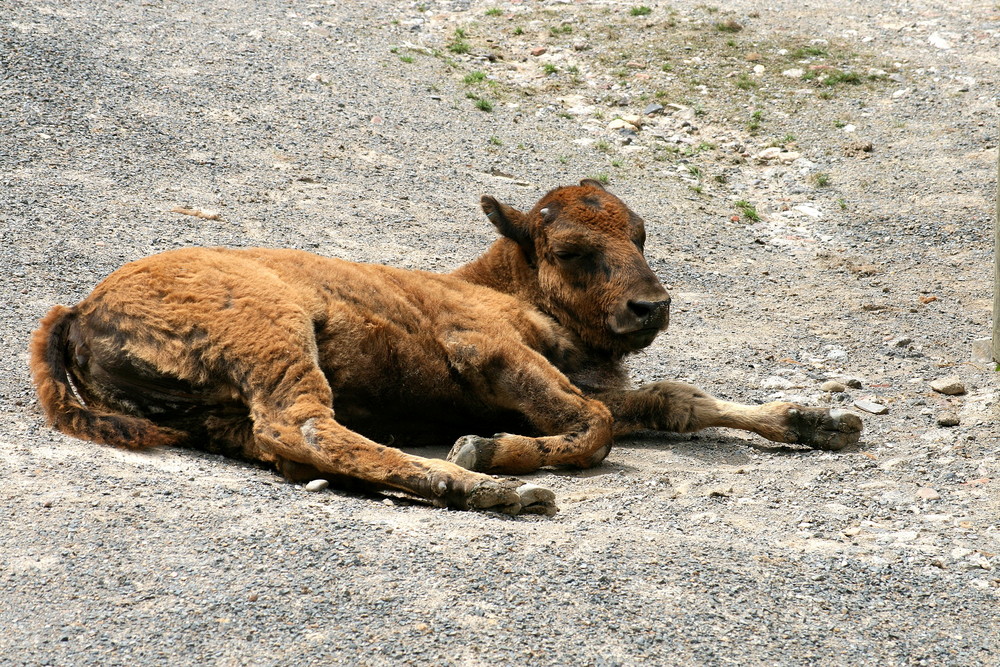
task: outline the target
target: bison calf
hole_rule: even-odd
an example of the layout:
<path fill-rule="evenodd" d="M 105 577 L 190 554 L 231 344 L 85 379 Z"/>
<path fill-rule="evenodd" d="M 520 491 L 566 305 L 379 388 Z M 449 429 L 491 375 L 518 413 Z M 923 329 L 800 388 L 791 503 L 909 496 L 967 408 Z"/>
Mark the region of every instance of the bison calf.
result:
<path fill-rule="evenodd" d="M 295 250 L 198 248 L 174 250 L 124 265 L 73 308 L 54 306 L 33 336 L 30 363 L 42 406 L 54 427 L 74 436 L 133 449 L 162 445 L 183 445 L 274 464 L 290 480 L 321 478 L 403 491 L 453 508 L 554 513 L 554 494 L 540 487 L 483 473 L 521 474 L 546 466 L 594 467 L 608 455 L 614 437 L 641 429 L 686 432 L 717 426 L 748 430 L 774 441 L 835 450 L 858 440 L 862 424 L 856 414 L 779 402 L 750 406 L 721 401 L 690 385 L 665 381 L 631 390 L 621 359 L 649 345 L 668 324 L 670 297 L 643 259 L 644 221 L 596 181 L 551 190 L 527 214 L 485 196 L 481 207 L 502 236 L 481 257 L 448 275 L 340 261 Z M 378 443 L 447 443 L 457 438 L 446 462 L 414 456 Z"/>

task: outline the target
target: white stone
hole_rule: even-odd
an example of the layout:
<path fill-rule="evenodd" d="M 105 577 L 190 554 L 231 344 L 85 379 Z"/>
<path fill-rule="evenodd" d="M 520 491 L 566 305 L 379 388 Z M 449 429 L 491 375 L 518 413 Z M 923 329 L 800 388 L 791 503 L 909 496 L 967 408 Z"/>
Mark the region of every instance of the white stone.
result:
<path fill-rule="evenodd" d="M 625 129 L 634 131 L 638 131 L 638 127 L 620 118 L 618 118 L 611 121 L 607 126 L 609 130 L 614 130 Z"/>
<path fill-rule="evenodd" d="M 324 479 L 316 479 L 311 481 L 305 486 L 305 490 L 311 492 L 319 492 L 324 490 L 328 488 L 329 484 L 328 480 Z"/>
<path fill-rule="evenodd" d="M 951 43 L 941 35 L 936 32 L 929 35 L 928 41 L 931 45 L 939 49 L 946 50 L 951 49 L 952 47 Z"/>
<path fill-rule="evenodd" d="M 805 73 L 803 69 L 799 68 L 791 68 L 793 69 L 783 70 L 782 75 L 789 78 L 800 79 L 804 76 Z"/>
<path fill-rule="evenodd" d="M 791 209 L 815 218 L 819 218 L 821 216 L 821 212 L 817 209 L 811 206 L 804 204 L 793 206 Z M 836 351 L 831 351 L 826 357 L 832 359 L 839 357 L 829 355 Z M 844 353 L 844 358 L 846 358 L 846 353 Z"/>
<path fill-rule="evenodd" d="M 761 383 L 760 388 L 767 390 L 786 390 L 795 387 L 793 383 L 785 378 L 777 376 L 772 376 L 764 379 Z"/>

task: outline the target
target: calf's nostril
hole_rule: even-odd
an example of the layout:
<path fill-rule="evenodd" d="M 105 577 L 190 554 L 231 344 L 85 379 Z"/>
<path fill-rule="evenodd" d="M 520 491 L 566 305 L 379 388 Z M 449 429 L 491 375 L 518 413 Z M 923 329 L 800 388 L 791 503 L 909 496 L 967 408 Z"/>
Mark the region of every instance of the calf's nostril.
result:
<path fill-rule="evenodd" d="M 641 319 L 645 319 L 655 308 L 657 304 L 647 301 L 632 301 L 630 300 L 627 305 L 632 314 Z"/>

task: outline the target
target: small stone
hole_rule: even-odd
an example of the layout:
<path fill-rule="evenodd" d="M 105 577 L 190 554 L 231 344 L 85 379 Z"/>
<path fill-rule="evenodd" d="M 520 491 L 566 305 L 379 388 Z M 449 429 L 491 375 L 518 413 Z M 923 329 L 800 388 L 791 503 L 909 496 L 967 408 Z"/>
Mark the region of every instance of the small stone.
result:
<path fill-rule="evenodd" d="M 628 114 L 626 115 L 622 115 L 621 119 L 630 124 L 637 127 L 641 126 L 643 120 L 640 115 L 632 114 Z"/>
<path fill-rule="evenodd" d="M 960 560 L 965 558 L 973 553 L 973 550 L 967 548 L 961 547 L 956 547 L 951 550 L 950 555 L 952 559 L 956 560 Z"/>
<path fill-rule="evenodd" d="M 856 378 L 849 378 L 845 380 L 845 384 L 849 387 L 859 389 L 863 386 L 860 380 Z"/>
<path fill-rule="evenodd" d="M 822 391 L 834 393 L 842 392 L 846 391 L 847 387 L 840 382 L 833 380 L 828 380 L 820 385 L 820 388 Z"/>
<path fill-rule="evenodd" d="M 621 118 L 616 118 L 610 122 L 607 126 L 609 130 L 625 130 L 636 131 L 639 129 L 634 125 Z"/>
<path fill-rule="evenodd" d="M 931 388 L 936 392 L 947 395 L 961 395 L 966 393 L 966 389 L 963 383 L 955 376 L 949 376 L 947 377 L 938 379 L 930 382 Z"/>
<path fill-rule="evenodd" d="M 844 535 L 848 537 L 852 537 L 856 536 L 861 533 L 861 528 L 858 526 L 852 526 L 847 528 L 842 531 Z"/>
<path fill-rule="evenodd" d="M 778 147 L 769 147 L 758 153 L 755 157 L 758 161 L 764 162 L 777 159 L 783 150 Z"/>
<path fill-rule="evenodd" d="M 960 425 L 960 419 L 958 415 L 952 412 L 945 412 L 938 415 L 937 420 L 937 425 L 944 427 L 952 427 Z"/>
<path fill-rule="evenodd" d="M 854 407 L 869 413 L 879 415 L 885 414 L 889 412 L 889 408 L 886 406 L 872 401 L 864 400 L 857 400 L 853 402 Z"/>
<path fill-rule="evenodd" d="M 795 387 L 793 383 L 787 379 L 779 376 L 771 376 L 763 380 L 760 385 L 761 389 L 770 390 L 786 390 Z"/>
<path fill-rule="evenodd" d="M 753 66 L 753 73 L 757 76 L 761 76 L 765 73 L 766 69 L 763 65 L 758 65 Z"/>
<path fill-rule="evenodd" d="M 745 60 L 751 62 L 756 62 L 762 60 L 763 56 L 759 53 L 755 52 L 750 52 L 745 55 Z"/>
<path fill-rule="evenodd" d="M 655 103 L 651 103 L 645 107 L 643 114 L 646 115 L 651 115 L 661 113 L 664 111 L 664 107 L 662 105 Z"/>
<path fill-rule="evenodd" d="M 793 69 L 784 70 L 781 75 L 790 78 L 801 79 L 805 73 L 803 69 L 799 68 L 791 68 Z"/>
<path fill-rule="evenodd" d="M 989 560 L 981 554 L 976 553 L 967 558 L 967 564 L 970 569 L 976 568 L 986 570 L 993 570 L 993 565 Z"/>
<path fill-rule="evenodd" d="M 921 499 L 926 500 L 939 500 L 941 497 L 939 493 L 934 489 L 930 487 L 921 487 L 916 492 L 916 496 Z"/>
<path fill-rule="evenodd" d="M 311 481 L 305 486 L 305 490 L 309 492 L 319 492 L 324 490 L 328 488 L 329 484 L 328 480 L 324 479 L 316 479 Z"/>
<path fill-rule="evenodd" d="M 912 343 L 912 339 L 908 337 L 897 337 L 888 342 L 890 347 L 901 348 L 905 348 L 910 347 Z"/>
<path fill-rule="evenodd" d="M 530 51 L 531 55 L 536 57 L 544 54 L 548 51 L 546 47 L 536 47 Z"/>
<path fill-rule="evenodd" d="M 928 42 L 933 46 L 942 50 L 947 50 L 952 48 L 951 43 L 937 32 L 936 32 L 929 35 Z"/>

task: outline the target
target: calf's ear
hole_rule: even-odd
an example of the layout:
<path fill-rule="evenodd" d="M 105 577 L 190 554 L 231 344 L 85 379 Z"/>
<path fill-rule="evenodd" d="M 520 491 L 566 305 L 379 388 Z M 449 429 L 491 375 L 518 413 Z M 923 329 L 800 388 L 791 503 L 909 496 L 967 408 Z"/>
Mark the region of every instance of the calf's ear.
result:
<path fill-rule="evenodd" d="M 586 187 L 594 187 L 603 191 L 607 191 L 602 183 L 594 179 L 584 179 L 580 181 L 580 185 Z"/>
<path fill-rule="evenodd" d="M 515 241 L 527 252 L 533 252 L 533 245 L 526 217 L 522 212 L 498 201 L 492 197 L 483 195 L 481 199 L 481 206 L 487 217 L 502 235 Z"/>

